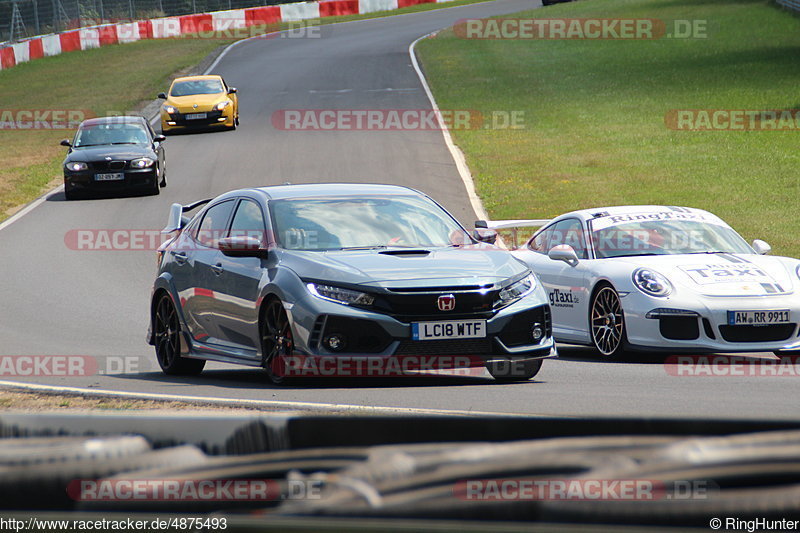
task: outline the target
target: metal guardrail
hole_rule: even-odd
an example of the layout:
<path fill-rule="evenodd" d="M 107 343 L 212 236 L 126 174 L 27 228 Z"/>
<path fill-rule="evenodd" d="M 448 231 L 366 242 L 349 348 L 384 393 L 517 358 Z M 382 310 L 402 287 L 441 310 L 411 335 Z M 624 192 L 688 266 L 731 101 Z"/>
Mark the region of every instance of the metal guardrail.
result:
<path fill-rule="evenodd" d="M 777 4 L 796 11 L 800 12 L 800 0 L 776 0 Z"/>

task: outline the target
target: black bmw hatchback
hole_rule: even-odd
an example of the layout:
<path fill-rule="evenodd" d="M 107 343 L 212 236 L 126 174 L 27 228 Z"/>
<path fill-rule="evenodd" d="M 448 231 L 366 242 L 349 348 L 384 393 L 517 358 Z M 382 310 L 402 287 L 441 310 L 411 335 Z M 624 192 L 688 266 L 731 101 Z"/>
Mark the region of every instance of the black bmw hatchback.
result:
<path fill-rule="evenodd" d="M 112 193 L 128 190 L 136 190 L 151 194 L 159 194 L 161 187 L 166 187 L 164 136 L 155 134 L 150 125 L 144 118 L 135 116 L 115 116 L 89 119 L 81 123 L 72 142 L 64 139 L 61 144 L 70 148 L 63 164 L 65 195 L 68 200 L 75 199 L 89 192 Z"/>

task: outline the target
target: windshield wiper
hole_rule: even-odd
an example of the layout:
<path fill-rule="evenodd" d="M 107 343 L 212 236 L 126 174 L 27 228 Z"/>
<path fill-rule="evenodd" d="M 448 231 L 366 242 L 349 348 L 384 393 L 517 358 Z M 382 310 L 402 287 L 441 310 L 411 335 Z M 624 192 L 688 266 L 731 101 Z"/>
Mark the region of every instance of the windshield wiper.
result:
<path fill-rule="evenodd" d="M 113 142 L 107 144 L 114 145 L 135 145 L 142 144 L 144 143 L 132 142 Z"/>

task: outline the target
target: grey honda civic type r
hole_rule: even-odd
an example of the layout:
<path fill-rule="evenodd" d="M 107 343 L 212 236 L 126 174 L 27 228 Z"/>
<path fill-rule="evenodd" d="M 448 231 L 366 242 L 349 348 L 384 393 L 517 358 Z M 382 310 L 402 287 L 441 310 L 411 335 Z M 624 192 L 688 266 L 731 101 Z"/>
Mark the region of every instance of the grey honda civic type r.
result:
<path fill-rule="evenodd" d="M 263 367 L 273 382 L 307 373 L 309 359 L 321 370 L 321 361 L 365 360 L 382 363 L 403 359 L 403 370 L 441 369 L 461 358 L 472 368 L 487 369 L 496 380 L 529 380 L 540 370 L 542 359 L 556 356 L 547 296 L 535 275 L 524 264 L 494 244 L 495 232 L 477 229 L 470 233 L 433 199 L 413 189 L 390 185 L 337 183 L 284 185 L 238 190 L 186 206 L 173 203 L 166 232 L 173 236 L 158 249 L 158 275 L 153 286 L 148 342 L 154 346 L 159 364 L 166 374 L 198 374 L 207 360 Z M 205 206 L 191 219 L 183 213 Z"/>

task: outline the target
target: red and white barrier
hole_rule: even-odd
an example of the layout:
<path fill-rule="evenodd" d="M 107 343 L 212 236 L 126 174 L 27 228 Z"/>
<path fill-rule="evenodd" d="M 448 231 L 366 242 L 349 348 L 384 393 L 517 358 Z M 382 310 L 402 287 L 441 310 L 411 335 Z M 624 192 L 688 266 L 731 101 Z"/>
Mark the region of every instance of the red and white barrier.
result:
<path fill-rule="evenodd" d="M 423 3 L 442 3 L 454 0 L 325 0 L 318 2 L 303 2 L 161 18 L 141 21 L 94 26 L 34 38 L 0 48 L 0 70 L 7 69 L 24 62 L 78 50 L 86 50 L 103 46 L 128 43 L 146 39 L 178 38 L 185 35 L 237 30 L 253 26 L 271 25 L 276 23 L 314 19 L 333 16 L 351 15 L 393 10 Z"/>
<path fill-rule="evenodd" d="M 116 25 L 117 41 L 122 44 L 133 42 L 140 40 L 139 24 L 135 22 L 131 23 L 123 23 Z"/>
<path fill-rule="evenodd" d="M 98 27 L 90 27 L 88 28 L 83 28 L 79 30 L 80 42 L 80 46 L 81 50 L 85 50 L 93 48 L 100 48 L 100 31 Z"/>
<path fill-rule="evenodd" d="M 212 13 L 211 15 L 213 31 L 222 31 L 243 29 L 247 26 L 246 22 L 247 22 L 244 9 L 239 9 Z"/>
<path fill-rule="evenodd" d="M 50 56 L 57 55 L 61 53 L 61 43 L 60 36 L 56 34 L 50 34 L 52 35 L 43 36 L 41 40 L 43 47 L 43 51 L 45 56 Z"/>
<path fill-rule="evenodd" d="M 281 4 L 280 7 L 282 21 L 286 22 L 320 18 L 319 2 L 299 2 L 301 3 Z"/>

